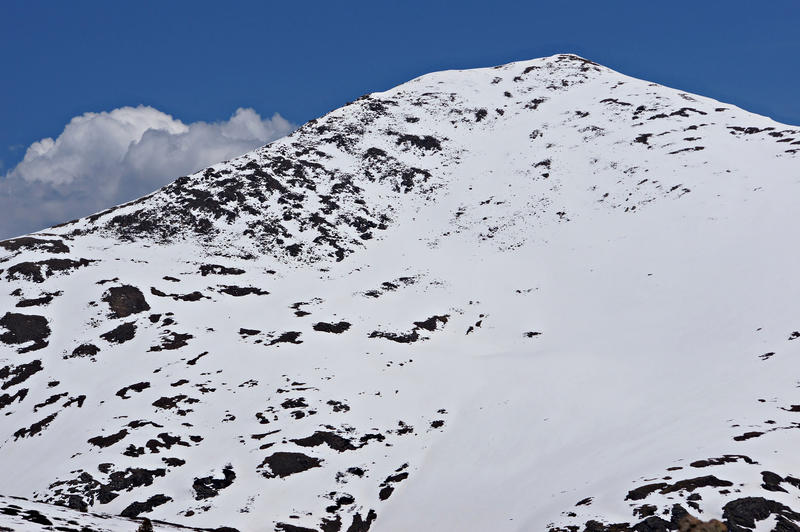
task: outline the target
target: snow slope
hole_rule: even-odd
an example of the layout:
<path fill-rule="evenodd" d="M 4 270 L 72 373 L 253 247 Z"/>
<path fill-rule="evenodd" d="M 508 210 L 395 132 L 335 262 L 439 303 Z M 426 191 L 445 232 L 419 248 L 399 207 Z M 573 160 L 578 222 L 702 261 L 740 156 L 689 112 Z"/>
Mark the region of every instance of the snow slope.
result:
<path fill-rule="evenodd" d="M 0 493 L 92 512 L 158 519 L 189 527 L 295 531 L 436 530 L 669 530 L 685 512 L 726 521 L 730 530 L 797 530 L 800 465 L 793 454 L 799 442 L 800 254 L 794 245 L 798 216 L 800 130 L 719 102 L 632 78 L 568 54 L 492 68 L 434 73 L 361 98 L 256 151 L 178 180 L 140 200 L 27 237 L 0 242 L 0 410 Z M 131 531 L 131 521 L 110 519 L 104 526 Z M 0 527 L 13 518 L 0 509 Z"/>

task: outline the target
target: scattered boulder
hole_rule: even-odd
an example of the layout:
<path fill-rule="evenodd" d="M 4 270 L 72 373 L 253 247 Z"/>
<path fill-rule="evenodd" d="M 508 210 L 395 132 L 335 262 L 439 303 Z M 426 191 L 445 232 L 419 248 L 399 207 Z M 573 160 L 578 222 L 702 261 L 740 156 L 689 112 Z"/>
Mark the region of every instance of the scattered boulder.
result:
<path fill-rule="evenodd" d="M 150 310 L 150 306 L 146 301 L 141 291 L 136 287 L 129 285 L 122 285 L 122 286 L 110 288 L 104 295 L 102 300 L 108 304 L 111 310 L 111 317 L 116 318 L 123 318 L 133 314 Z"/>

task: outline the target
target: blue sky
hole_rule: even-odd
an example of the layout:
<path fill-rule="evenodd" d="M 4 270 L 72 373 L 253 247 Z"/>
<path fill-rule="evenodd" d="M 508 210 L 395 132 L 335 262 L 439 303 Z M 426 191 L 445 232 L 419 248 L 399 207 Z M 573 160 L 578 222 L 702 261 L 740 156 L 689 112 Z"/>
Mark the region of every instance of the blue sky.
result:
<path fill-rule="evenodd" d="M 40 138 L 59 136 L 73 116 L 146 104 L 185 123 L 227 121 L 238 108 L 250 108 L 264 118 L 276 112 L 293 124 L 301 124 L 363 94 L 390 87 L 427 72 L 443 69 L 480 67 L 565 52 L 576 53 L 624 73 L 723 100 L 788 123 L 800 125 L 800 3 L 796 0 L 745 1 L 597 2 L 489 2 L 391 1 L 295 2 L 113 1 L 50 2 L 5 0 L 0 7 L 0 179 L 21 160 L 27 147 Z"/>

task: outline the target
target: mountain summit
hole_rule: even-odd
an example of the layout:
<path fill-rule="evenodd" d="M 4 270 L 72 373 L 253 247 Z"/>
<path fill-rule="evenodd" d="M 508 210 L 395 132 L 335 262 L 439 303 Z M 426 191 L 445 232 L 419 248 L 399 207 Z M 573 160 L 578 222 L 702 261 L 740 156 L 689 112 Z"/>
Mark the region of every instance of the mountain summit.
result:
<path fill-rule="evenodd" d="M 491 68 L 433 73 L 349 103 L 270 145 L 183 178 L 141 199 L 32 235 L 0 242 L 0 529 L 136 530 L 135 518 L 150 517 L 156 530 L 234 528 L 240 531 L 331 532 L 422 530 L 676 531 L 690 516 L 724 521 L 729 530 L 798 530 L 800 475 L 794 455 L 799 436 L 800 256 L 797 249 L 800 130 L 716 101 L 629 77 L 570 54 Z"/>

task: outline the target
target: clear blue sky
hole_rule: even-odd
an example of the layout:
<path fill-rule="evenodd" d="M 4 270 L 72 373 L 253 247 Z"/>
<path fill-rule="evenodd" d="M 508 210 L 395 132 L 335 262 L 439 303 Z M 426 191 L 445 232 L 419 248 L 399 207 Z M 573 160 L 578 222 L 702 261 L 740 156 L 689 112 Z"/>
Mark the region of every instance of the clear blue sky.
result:
<path fill-rule="evenodd" d="M 88 111 L 110 110 L 125 105 L 149 104 L 186 122 L 226 120 L 237 107 L 251 107 L 266 116 L 276 112 L 299 124 L 368 92 L 385 89 L 426 72 L 442 69 L 478 67 L 572 51 L 622 72 L 723 100 L 785 122 L 800 125 L 800 0 L 738 1 L 501 2 L 378 1 L 302 2 L 108 1 L 50 2 L 5 0 L 0 5 L 0 159 L 4 164 L 0 174 L 17 163 L 32 140 L 58 135 L 70 118 Z"/>

